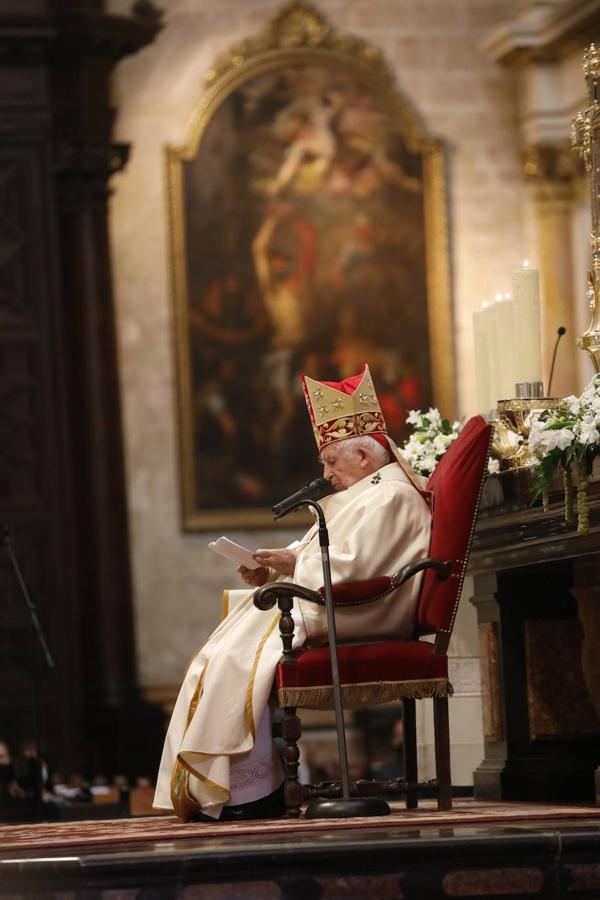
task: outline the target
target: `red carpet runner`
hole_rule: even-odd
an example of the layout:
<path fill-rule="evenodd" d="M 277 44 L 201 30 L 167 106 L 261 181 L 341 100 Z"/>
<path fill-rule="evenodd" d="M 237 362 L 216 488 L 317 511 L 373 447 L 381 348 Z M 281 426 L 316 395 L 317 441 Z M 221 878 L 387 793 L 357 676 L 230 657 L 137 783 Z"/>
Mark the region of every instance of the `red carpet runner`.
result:
<path fill-rule="evenodd" d="M 470 800 L 456 800 L 451 812 L 439 813 L 432 802 L 424 801 L 418 810 L 406 811 L 401 804 L 394 805 L 390 816 L 376 818 L 301 820 L 266 820 L 235 823 L 183 823 L 173 816 L 155 816 L 140 818 L 32 824 L 28 825 L 0 826 L 0 850 L 20 850 L 41 848 L 76 847 L 142 842 L 172 841 L 176 839 L 192 839 L 275 833 L 283 834 L 299 830 L 306 832 L 363 828 L 404 828 L 429 826 L 442 827 L 480 823 L 497 824 L 518 822 L 529 823 L 555 819 L 600 819 L 600 807 L 588 805 L 530 804 L 511 802 L 496 803 Z"/>

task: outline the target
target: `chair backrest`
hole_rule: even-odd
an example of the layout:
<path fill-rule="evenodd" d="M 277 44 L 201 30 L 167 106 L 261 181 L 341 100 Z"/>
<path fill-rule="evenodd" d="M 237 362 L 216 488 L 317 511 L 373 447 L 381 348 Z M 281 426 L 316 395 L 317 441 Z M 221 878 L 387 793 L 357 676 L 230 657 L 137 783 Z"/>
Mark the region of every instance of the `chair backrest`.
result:
<path fill-rule="evenodd" d="M 432 529 L 429 556 L 445 560 L 456 560 L 455 574 L 443 580 L 432 570 L 426 570 L 422 581 L 417 610 L 417 635 L 442 632 L 451 633 L 460 597 L 482 491 L 487 472 L 487 464 L 493 428 L 482 416 L 475 416 L 468 421 L 458 437 L 441 459 L 428 482 L 428 488 L 433 496 Z"/>

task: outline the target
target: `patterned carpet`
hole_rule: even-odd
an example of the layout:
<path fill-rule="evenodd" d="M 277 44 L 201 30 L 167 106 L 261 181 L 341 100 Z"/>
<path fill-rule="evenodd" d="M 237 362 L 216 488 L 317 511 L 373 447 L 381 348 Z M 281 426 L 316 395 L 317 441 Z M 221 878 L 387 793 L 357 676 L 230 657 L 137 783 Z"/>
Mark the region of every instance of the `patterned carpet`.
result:
<path fill-rule="evenodd" d="M 0 826 L 0 850 L 18 850 L 75 846 L 91 848 L 96 845 L 122 844 L 128 842 L 151 842 L 247 835 L 256 837 L 270 833 L 286 834 L 301 830 L 304 834 L 326 830 L 354 829 L 367 826 L 372 829 L 439 827 L 485 823 L 543 822 L 554 819 L 597 819 L 600 825 L 600 808 L 592 805 L 528 804 L 513 802 L 486 802 L 469 799 L 457 799 L 451 812 L 438 813 L 433 801 L 423 801 L 418 810 L 407 811 L 402 804 L 392 804 L 392 815 L 384 817 L 344 819 L 284 820 L 266 820 L 235 823 L 183 823 L 174 816 L 155 816 L 139 818 Z"/>

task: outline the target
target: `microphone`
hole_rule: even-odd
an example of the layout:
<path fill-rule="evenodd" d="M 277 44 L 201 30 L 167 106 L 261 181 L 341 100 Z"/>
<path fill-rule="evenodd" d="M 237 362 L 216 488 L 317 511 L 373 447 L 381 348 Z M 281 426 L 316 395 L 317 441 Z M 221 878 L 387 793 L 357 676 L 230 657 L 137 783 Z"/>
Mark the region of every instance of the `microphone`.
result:
<path fill-rule="evenodd" d="M 566 333 L 566 329 L 564 326 L 560 326 L 557 330 L 557 337 L 554 348 L 549 378 L 548 385 L 548 389 L 547 393 L 549 397 L 552 396 L 550 392 L 555 364 L 558 345 L 562 336 Z"/>
<path fill-rule="evenodd" d="M 329 494 L 334 490 L 330 481 L 323 478 L 318 478 L 303 487 L 294 493 L 273 506 L 272 509 L 274 517 L 277 520 L 285 515 L 298 503 L 306 499 L 318 500 Z"/>

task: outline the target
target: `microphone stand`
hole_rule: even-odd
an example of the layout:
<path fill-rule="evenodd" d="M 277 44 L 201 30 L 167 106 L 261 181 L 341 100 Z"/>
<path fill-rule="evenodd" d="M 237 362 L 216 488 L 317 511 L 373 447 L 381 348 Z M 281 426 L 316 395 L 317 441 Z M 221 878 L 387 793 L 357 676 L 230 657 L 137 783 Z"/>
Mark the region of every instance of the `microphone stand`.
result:
<path fill-rule="evenodd" d="M 350 797 L 350 789 L 343 709 L 337 650 L 337 642 L 334 605 L 333 601 L 328 531 L 323 510 L 315 500 L 305 499 L 297 502 L 283 512 L 275 513 L 276 520 L 301 507 L 313 507 L 318 519 L 318 529 L 321 552 L 328 637 L 331 664 L 338 750 L 340 765 L 342 789 L 342 797 L 334 799 L 318 798 L 311 801 L 305 814 L 306 818 L 317 818 L 328 817 L 335 818 L 388 815 L 391 811 L 387 803 L 379 797 Z"/>
<path fill-rule="evenodd" d="M 20 592 L 34 628 L 48 669 L 53 669 L 55 665 L 43 632 L 37 613 L 35 605 L 29 593 L 12 544 L 11 527 L 6 521 L 2 526 L 0 537 L 0 550 L 5 547 L 13 571 L 19 586 Z M 41 768 L 41 738 L 39 685 L 40 673 L 37 665 L 33 664 L 27 667 L 30 671 L 33 683 L 33 721 L 34 737 L 38 757 L 36 761 L 36 782 L 32 799 L 32 809 L 34 821 L 42 817 L 43 804 L 42 799 Z"/>
<path fill-rule="evenodd" d="M 48 668 L 54 668 L 54 661 L 49 650 L 41 625 L 38 618 L 36 608 L 31 598 L 27 588 L 22 574 L 12 545 L 11 530 L 8 523 L 4 523 L 2 527 L 2 532 L 0 546 L 3 545 L 6 549 L 13 570 L 20 588 L 20 591 L 30 616 L 34 629 L 36 632 Z"/>
<path fill-rule="evenodd" d="M 566 332 L 567 329 L 563 326 L 560 326 L 557 330 L 557 338 L 554 347 L 548 383 L 548 387 L 547 392 L 549 397 L 551 397 L 551 388 L 557 352 L 558 346 L 560 341 L 562 337 Z"/>

